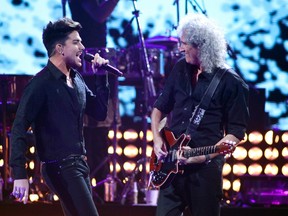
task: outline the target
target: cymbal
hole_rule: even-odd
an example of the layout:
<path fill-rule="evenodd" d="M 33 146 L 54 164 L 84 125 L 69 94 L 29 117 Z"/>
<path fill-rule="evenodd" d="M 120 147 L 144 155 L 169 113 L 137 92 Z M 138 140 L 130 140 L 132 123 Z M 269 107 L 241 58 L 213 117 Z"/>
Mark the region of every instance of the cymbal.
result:
<path fill-rule="evenodd" d="M 178 41 L 179 40 L 175 37 L 169 36 L 171 37 L 163 36 L 159 36 L 161 35 L 153 37 L 152 37 L 145 40 L 145 43 L 149 44 L 153 44 L 167 47 L 168 48 L 172 48 L 177 45 Z"/>
<path fill-rule="evenodd" d="M 155 44 L 149 43 L 148 44 L 145 40 L 145 47 L 148 49 L 157 49 L 166 50 L 167 48 L 166 46 L 162 45 Z M 141 48 L 141 44 L 139 43 L 135 45 L 129 47 L 128 49 L 137 49 Z"/>

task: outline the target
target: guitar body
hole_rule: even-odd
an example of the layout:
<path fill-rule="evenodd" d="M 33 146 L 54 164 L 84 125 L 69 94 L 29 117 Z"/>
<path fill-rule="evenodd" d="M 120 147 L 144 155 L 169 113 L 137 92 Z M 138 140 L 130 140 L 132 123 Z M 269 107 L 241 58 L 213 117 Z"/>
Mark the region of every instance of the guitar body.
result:
<path fill-rule="evenodd" d="M 165 187 L 169 185 L 177 173 L 183 173 L 183 170 L 180 170 L 179 167 L 176 156 L 176 151 L 180 149 L 181 149 L 182 146 L 186 146 L 189 142 L 191 139 L 189 135 L 183 134 L 177 139 L 175 137 L 172 131 L 171 131 L 167 128 L 163 128 L 160 133 L 166 144 L 166 148 L 168 152 L 168 155 L 162 160 L 158 160 L 153 150 L 152 153 L 150 163 L 150 172 L 152 173 L 152 177 L 151 182 L 152 183 L 154 187 L 161 187 L 159 186 Z"/>

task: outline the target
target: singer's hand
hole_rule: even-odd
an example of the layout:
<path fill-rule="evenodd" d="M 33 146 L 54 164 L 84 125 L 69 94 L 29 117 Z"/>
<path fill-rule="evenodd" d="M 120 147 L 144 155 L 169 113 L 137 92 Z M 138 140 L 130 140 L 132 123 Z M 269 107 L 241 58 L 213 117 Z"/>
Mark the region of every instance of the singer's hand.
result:
<path fill-rule="evenodd" d="M 29 191 L 29 184 L 28 179 L 17 179 L 19 180 L 14 180 L 12 195 L 19 201 L 24 203 L 25 205 L 28 201 Z"/>
<path fill-rule="evenodd" d="M 99 69 L 102 65 L 106 65 L 109 64 L 109 60 L 103 58 L 97 53 L 96 53 L 93 60 L 91 61 L 92 63 L 92 69 L 95 74 L 98 70 L 98 67 Z"/>

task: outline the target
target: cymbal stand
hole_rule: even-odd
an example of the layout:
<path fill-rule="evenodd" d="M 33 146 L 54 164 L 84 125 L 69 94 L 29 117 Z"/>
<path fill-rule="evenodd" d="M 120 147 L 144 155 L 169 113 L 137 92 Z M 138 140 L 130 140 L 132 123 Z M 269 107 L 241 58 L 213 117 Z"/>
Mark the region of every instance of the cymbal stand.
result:
<path fill-rule="evenodd" d="M 180 15 L 179 4 L 179 0 L 174 0 L 173 5 L 176 5 L 176 9 L 177 19 L 177 25 L 175 25 L 174 24 L 173 29 L 177 29 L 178 25 L 179 25 Z"/>
<path fill-rule="evenodd" d="M 197 10 L 198 7 L 202 14 L 203 14 L 207 16 L 207 11 L 204 9 L 202 9 L 198 2 L 195 0 L 186 0 L 185 5 L 185 14 L 189 13 L 188 12 L 188 2 L 190 3 L 193 8 L 194 11 L 197 12 L 198 12 L 198 10 L 198 8 Z M 194 2 L 195 4 L 192 3 Z"/>
<path fill-rule="evenodd" d="M 143 159 L 139 159 L 136 163 L 136 165 L 134 169 L 130 175 L 129 174 L 128 179 L 123 189 L 121 194 L 121 198 L 120 202 L 123 206 L 126 202 L 128 197 L 127 196 L 129 192 L 133 189 L 133 184 L 135 181 L 136 176 L 139 172 L 139 168 L 140 164 L 142 164 L 146 162 L 147 158 L 141 158 Z M 136 204 L 135 202 L 134 204 Z"/>
<path fill-rule="evenodd" d="M 143 163 L 142 164 L 143 169 L 141 173 L 142 175 L 141 181 L 142 181 L 139 185 L 141 189 L 145 189 L 147 187 L 147 183 L 146 160 L 146 155 L 147 141 L 146 134 L 147 136 L 148 122 L 148 113 L 152 108 L 149 104 L 149 102 L 152 102 L 151 99 L 154 100 L 156 97 L 156 93 L 154 83 L 150 66 L 148 59 L 147 50 L 144 41 L 144 39 L 139 20 L 139 11 L 136 6 L 136 0 L 132 0 L 133 4 L 134 10 L 132 13 L 134 16 L 137 24 L 139 40 L 141 45 L 140 62 L 141 66 L 141 76 L 144 86 L 143 94 L 144 102 L 143 100 L 142 121 L 143 127 L 142 150 L 142 158 L 145 159 Z"/>
<path fill-rule="evenodd" d="M 113 127 L 114 134 L 112 142 L 113 146 L 112 164 L 113 168 L 112 175 L 112 180 L 113 180 L 121 185 L 123 185 L 122 184 L 121 180 L 117 177 L 117 169 L 116 171 L 117 163 L 117 132 L 118 128 L 117 121 L 117 110 L 119 110 L 118 105 L 118 87 L 119 83 L 118 81 L 118 77 L 115 78 L 114 88 L 115 100 L 113 106 L 114 113 L 113 114 L 113 123 L 112 129 Z M 115 192 L 116 194 L 116 191 Z"/>

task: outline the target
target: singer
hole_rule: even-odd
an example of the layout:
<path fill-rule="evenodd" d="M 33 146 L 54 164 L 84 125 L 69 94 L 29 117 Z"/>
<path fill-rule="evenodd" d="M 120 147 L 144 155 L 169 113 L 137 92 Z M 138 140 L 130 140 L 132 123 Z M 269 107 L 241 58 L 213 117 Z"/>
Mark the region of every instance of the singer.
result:
<path fill-rule="evenodd" d="M 10 164 L 14 181 L 13 194 L 19 201 L 28 202 L 29 185 L 27 177 L 25 153 L 27 148 L 26 134 L 31 125 L 35 134 L 37 154 L 42 163 L 42 174 L 46 184 L 60 199 L 62 208 L 65 215 L 83 215 L 98 216 L 98 212 L 93 201 L 89 175 L 90 170 L 87 164 L 86 157 L 86 152 L 83 135 L 83 118 L 84 112 L 99 121 L 103 121 L 107 117 L 107 112 L 109 89 L 107 76 L 94 76 L 95 91 L 93 92 L 88 88 L 81 75 L 75 68 L 82 66 L 81 58 L 84 48 L 79 32 L 82 27 L 80 23 L 74 21 L 68 18 L 63 18 L 53 22 L 49 22 L 43 31 L 42 39 L 48 53 L 49 59 L 47 65 L 32 79 L 23 92 L 12 129 L 11 140 L 11 147 Z M 102 58 L 98 54 L 93 57 L 92 65 L 94 69 L 108 64 L 109 61 Z"/>

